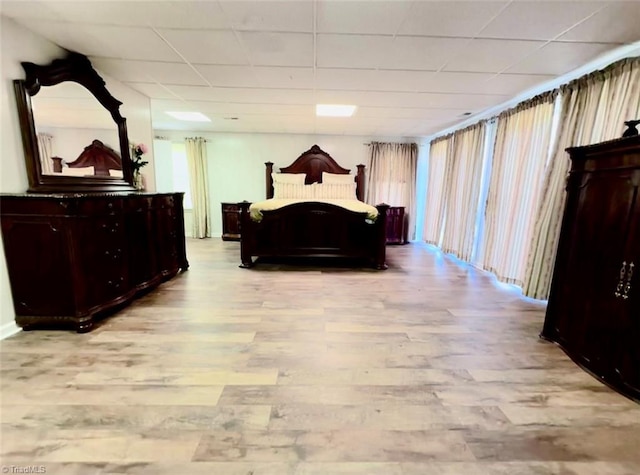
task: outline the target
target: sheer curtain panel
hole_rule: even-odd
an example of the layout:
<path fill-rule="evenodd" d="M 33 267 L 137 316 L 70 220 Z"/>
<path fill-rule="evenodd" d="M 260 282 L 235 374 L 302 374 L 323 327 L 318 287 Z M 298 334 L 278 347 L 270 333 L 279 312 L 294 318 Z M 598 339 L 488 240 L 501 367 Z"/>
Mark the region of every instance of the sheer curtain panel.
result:
<path fill-rule="evenodd" d="M 561 88 L 562 107 L 558 139 L 553 151 L 544 180 L 541 203 L 536 213 L 532 244 L 526 267 L 524 287 L 525 295 L 542 300 L 548 298 L 565 199 L 565 182 L 570 163 L 565 148 L 596 143 L 621 137 L 624 130 L 623 122 L 640 118 L 640 58 L 629 58 L 613 64 L 603 70 L 595 72 L 574 81 Z"/>
<path fill-rule="evenodd" d="M 453 151 L 451 164 L 447 166 L 444 182 L 445 186 L 446 200 L 444 214 L 444 229 L 442 243 L 443 252 L 455 254 L 460 260 L 470 261 L 473 251 L 478 202 L 481 185 L 481 178 L 484 150 L 485 129 L 486 125 L 484 121 L 454 133 Z"/>
<path fill-rule="evenodd" d="M 447 173 L 447 166 L 452 164 L 453 144 L 453 135 L 449 135 L 437 139 L 431 142 L 430 146 L 428 162 L 428 171 L 424 223 L 423 238 L 426 242 L 437 246 L 441 245 L 440 239 L 442 234 L 446 201 L 446 193 L 447 187 L 445 181 L 451 172 Z"/>
<path fill-rule="evenodd" d="M 418 147 L 416 143 L 389 143 L 371 142 L 370 147 L 370 160 L 368 170 L 365 202 L 373 204 L 385 203 L 391 206 L 404 206 L 409 220 L 409 238 L 413 238 L 415 234 L 416 182 Z"/>
<path fill-rule="evenodd" d="M 556 93 L 548 93 L 501 114 L 497 120 L 497 128 L 485 215 L 484 232 L 481 248 L 481 264 L 483 268 L 495 274 L 500 281 L 522 286 L 533 231 L 534 215 L 539 205 L 541 188 L 543 184 L 545 165 L 548 159 Z"/>
<path fill-rule="evenodd" d="M 210 237 L 211 233 L 211 225 L 209 203 L 208 178 L 207 169 L 206 141 L 202 138 L 185 138 L 186 151 L 189 173 L 189 182 L 193 208 L 192 212 L 193 216 L 193 226 L 192 233 L 193 237 L 200 238 Z"/>
<path fill-rule="evenodd" d="M 53 162 L 51 158 L 53 155 L 53 138 L 50 134 L 39 133 L 37 136 L 38 146 L 42 170 L 42 174 L 54 174 L 53 166 Z"/>

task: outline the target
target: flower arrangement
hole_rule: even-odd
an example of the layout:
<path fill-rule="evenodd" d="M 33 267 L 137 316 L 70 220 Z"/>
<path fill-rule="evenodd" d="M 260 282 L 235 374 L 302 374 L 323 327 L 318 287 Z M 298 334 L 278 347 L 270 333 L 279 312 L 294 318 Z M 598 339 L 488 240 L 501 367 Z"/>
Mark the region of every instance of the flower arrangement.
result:
<path fill-rule="evenodd" d="M 149 162 L 142 159 L 142 156 L 148 152 L 148 148 L 144 144 L 140 143 L 133 147 L 133 152 L 132 167 L 134 174 L 140 173 L 140 169 L 149 163 Z"/>
<path fill-rule="evenodd" d="M 132 152 L 133 156 L 131 162 L 132 166 L 133 178 L 133 184 L 136 189 L 140 191 L 144 190 L 145 187 L 143 178 L 141 172 L 141 168 L 150 163 L 142 158 L 144 154 L 148 152 L 148 148 L 144 144 L 140 143 L 132 146 Z"/>

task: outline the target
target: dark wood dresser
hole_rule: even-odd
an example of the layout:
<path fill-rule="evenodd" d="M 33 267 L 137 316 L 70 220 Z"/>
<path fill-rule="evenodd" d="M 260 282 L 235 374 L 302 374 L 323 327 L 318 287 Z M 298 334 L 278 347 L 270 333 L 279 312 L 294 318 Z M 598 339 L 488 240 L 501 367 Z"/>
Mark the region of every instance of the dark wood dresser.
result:
<path fill-rule="evenodd" d="M 0 212 L 4 247 L 16 315 L 16 323 L 25 329 L 41 327 L 71 327 L 81 332 L 90 330 L 96 318 L 108 310 L 128 302 L 141 292 L 154 286 L 188 268 L 184 239 L 183 193 L 157 194 L 143 193 L 113 194 L 102 194 L 0 195 Z"/>
<path fill-rule="evenodd" d="M 405 207 L 389 207 L 387 211 L 386 226 L 386 244 L 406 244 L 408 241 L 408 216 L 405 212 Z"/>
<path fill-rule="evenodd" d="M 236 203 L 221 203 L 222 211 L 222 240 L 230 240 L 239 241 L 241 237 L 240 228 L 240 206 Z"/>
<path fill-rule="evenodd" d="M 640 137 L 636 136 L 594 145 L 568 149 L 572 163 L 567 189 L 567 199 L 550 296 L 543 330 L 541 336 L 559 344 L 574 361 L 611 387 L 640 402 Z"/>

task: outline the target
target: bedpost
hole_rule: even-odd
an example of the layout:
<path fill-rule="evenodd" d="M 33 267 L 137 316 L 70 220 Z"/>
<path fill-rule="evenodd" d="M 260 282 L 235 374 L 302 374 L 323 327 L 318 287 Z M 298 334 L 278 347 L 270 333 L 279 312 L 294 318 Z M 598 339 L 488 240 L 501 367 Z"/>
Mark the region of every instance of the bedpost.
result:
<path fill-rule="evenodd" d="M 251 225 L 250 218 L 249 207 L 251 203 L 245 200 L 245 201 L 238 203 L 240 210 L 240 233 L 241 237 L 240 241 L 241 251 L 241 268 L 251 268 L 253 265 L 251 254 L 251 247 L 252 237 L 249 229 Z"/>
<path fill-rule="evenodd" d="M 53 162 L 53 172 L 57 173 L 61 173 L 63 168 L 62 163 L 63 159 L 60 157 L 50 157 Z"/>
<path fill-rule="evenodd" d="M 378 210 L 379 214 L 375 222 L 376 230 L 376 241 L 375 260 L 374 265 L 376 269 L 381 270 L 387 269 L 386 258 L 386 226 L 387 210 L 389 209 L 389 205 L 383 203 L 376 205 L 376 209 Z"/>
<path fill-rule="evenodd" d="M 273 170 L 273 162 L 265 162 L 266 170 L 266 199 L 272 199 L 274 195 L 273 180 L 272 174 Z"/>
<path fill-rule="evenodd" d="M 356 185 L 357 185 L 356 189 L 356 193 L 357 199 L 364 202 L 364 185 L 365 187 L 364 178 L 364 171 L 365 165 L 361 164 L 357 166 Z"/>

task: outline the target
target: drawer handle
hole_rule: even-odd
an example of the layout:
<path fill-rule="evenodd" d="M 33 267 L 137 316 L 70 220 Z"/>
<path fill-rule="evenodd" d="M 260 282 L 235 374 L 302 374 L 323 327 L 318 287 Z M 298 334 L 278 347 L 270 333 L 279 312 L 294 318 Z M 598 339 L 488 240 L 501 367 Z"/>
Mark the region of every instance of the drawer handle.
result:
<path fill-rule="evenodd" d="M 627 275 L 627 280 L 622 294 L 622 298 L 624 299 L 628 299 L 630 290 L 631 290 L 631 280 L 633 276 L 634 270 L 634 264 L 632 261 L 629 265 L 629 269 Z"/>
<path fill-rule="evenodd" d="M 627 264 L 626 261 L 623 261 L 622 266 L 620 270 L 619 276 L 619 280 L 617 285 L 614 294 L 616 298 L 621 297 L 623 294 L 625 284 L 624 282 L 626 274 L 626 268 Z"/>

